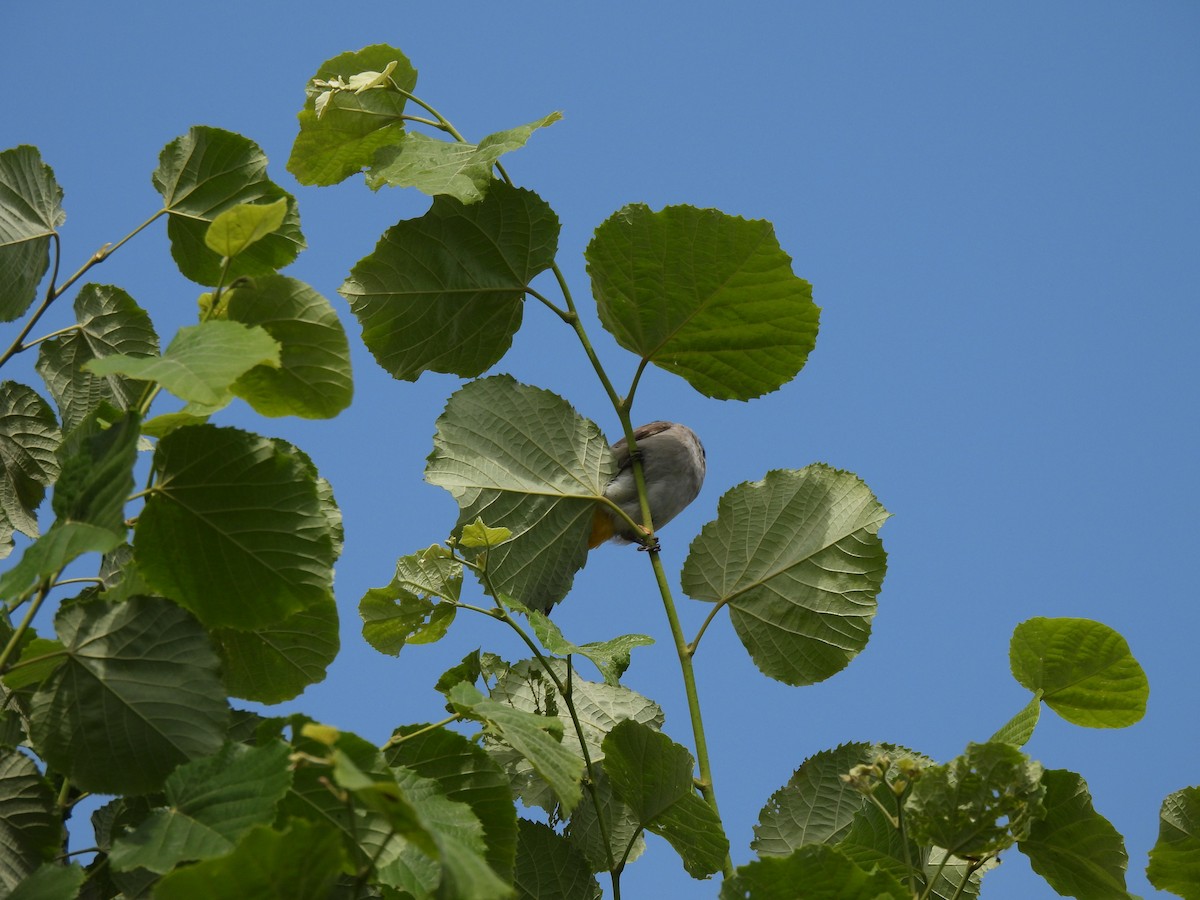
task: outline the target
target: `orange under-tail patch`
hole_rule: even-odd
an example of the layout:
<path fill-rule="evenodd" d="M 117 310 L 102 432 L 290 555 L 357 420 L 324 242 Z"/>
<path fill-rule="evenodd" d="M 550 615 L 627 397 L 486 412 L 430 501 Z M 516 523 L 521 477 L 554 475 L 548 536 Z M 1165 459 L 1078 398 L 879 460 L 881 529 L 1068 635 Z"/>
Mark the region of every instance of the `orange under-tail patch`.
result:
<path fill-rule="evenodd" d="M 591 534 L 588 545 L 589 549 L 594 549 L 612 537 L 616 531 L 612 518 L 602 509 L 596 508 L 594 515 Z"/>

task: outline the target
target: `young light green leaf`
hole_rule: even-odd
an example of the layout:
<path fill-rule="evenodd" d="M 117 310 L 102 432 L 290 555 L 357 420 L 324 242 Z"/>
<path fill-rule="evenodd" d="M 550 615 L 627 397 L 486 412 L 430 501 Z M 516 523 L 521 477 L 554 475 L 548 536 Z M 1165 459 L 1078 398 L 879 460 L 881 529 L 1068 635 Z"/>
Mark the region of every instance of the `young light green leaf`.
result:
<path fill-rule="evenodd" d="M 464 203 L 479 202 L 495 182 L 492 170 L 503 154 L 522 148 L 534 131 L 552 124 L 562 118 L 561 113 L 554 112 L 534 122 L 489 135 L 477 145 L 436 139 L 420 133 L 409 132 L 379 150 L 367 175 L 367 183 L 374 189 L 384 186 L 413 187 L 431 196 L 447 195 Z"/>
<path fill-rule="evenodd" d="M 453 621 L 462 583 L 462 565 L 451 558 L 445 548 L 434 545 L 420 553 L 398 559 L 394 577 L 387 586 L 368 590 L 359 603 L 359 611 L 363 621 L 363 635 L 369 644 L 381 653 L 397 655 L 407 642 L 428 643 L 439 640 Z"/>
<path fill-rule="evenodd" d="M 0 382 L 0 559 L 12 552 L 14 530 L 36 539 L 40 532 L 35 512 L 45 496 L 45 487 L 54 482 L 59 473 L 59 463 L 56 452 L 62 438 L 57 421 L 49 405 L 31 388 L 13 381 Z"/>
<path fill-rule="evenodd" d="M 1086 783 L 1078 774 L 1064 770 L 1045 770 L 1040 782 L 1045 791 L 1044 802 L 1045 816 L 1033 822 L 1027 837 L 1019 842 L 1018 849 L 1029 858 L 1030 864 L 1059 894 L 1085 900 L 1131 900 L 1132 896 L 1127 892 L 1125 876 L 1128 860 L 1123 839 L 1109 821 L 1094 810 Z"/>
<path fill-rule="evenodd" d="M 339 649 L 338 612 L 331 594 L 282 620 L 247 630 L 228 628 L 214 628 L 209 631 L 214 647 L 221 658 L 223 677 L 228 693 L 232 696 L 263 703 L 273 704 L 294 698 L 310 685 L 322 682 Z"/>
<path fill-rule="evenodd" d="M 1149 855 L 1149 864 L 1145 872 L 1149 880 L 1157 889 L 1169 891 L 1190 900 L 1200 897 L 1200 826 L 1200 786 L 1193 786 L 1174 792 L 1166 797 L 1161 808 L 1158 837 Z"/>
<path fill-rule="evenodd" d="M 133 407 L 145 386 L 135 380 L 116 374 L 100 376 L 83 367 L 89 360 L 110 356 L 149 357 L 158 355 L 158 339 L 148 315 L 127 293 L 117 287 L 89 284 L 81 289 L 74 302 L 77 327 L 58 337 L 43 341 L 39 346 L 37 367 L 59 409 L 64 431 L 69 432 L 104 402 L 124 411 Z"/>
<path fill-rule="evenodd" d="M 106 553 L 122 543 L 125 538 L 109 529 L 85 523 L 56 521 L 46 533 L 27 548 L 18 563 L 0 577 L 0 600 L 11 601 L 22 596 L 44 580 L 55 575 L 70 562 L 87 553 Z"/>
<path fill-rule="evenodd" d="M 289 202 L 287 198 L 282 197 L 270 203 L 242 203 L 227 209 L 213 218 L 205 234 L 205 243 L 207 247 L 223 257 L 235 257 L 253 244 L 278 230 L 283 224 L 287 213 Z"/>
<path fill-rule="evenodd" d="M 608 684 L 618 686 L 620 677 L 629 668 L 632 648 L 654 644 L 653 639 L 647 635 L 637 634 L 622 635 L 606 641 L 576 645 L 565 638 L 559 628 L 543 613 L 533 610 L 528 613 L 531 626 L 545 649 L 551 653 L 561 656 L 572 654 L 582 655 L 594 663 Z"/>
<path fill-rule="evenodd" d="M 657 730 L 627 719 L 613 727 L 603 741 L 604 767 L 616 795 L 631 808 L 644 828 L 665 838 L 680 855 L 686 870 L 693 878 L 705 878 L 721 870 L 730 847 L 716 812 L 696 794 L 694 784 L 694 762 L 686 749 Z"/>
<path fill-rule="evenodd" d="M 219 661 L 210 647 L 207 634 L 191 615 L 167 599 L 137 597 L 115 604 L 95 601 L 62 607 L 56 617 L 56 630 L 69 658 L 37 690 L 30 703 L 30 737 L 39 754 L 53 768 L 67 775 L 80 789 L 105 793 L 144 793 L 156 789 L 178 763 L 212 754 L 222 745 L 228 720 L 228 709 L 219 675 Z"/>
<path fill-rule="evenodd" d="M 1149 690 L 1146 675 L 1132 654 L 1124 637 L 1104 624 L 1085 619 L 1037 617 L 1017 625 L 1010 643 L 1010 666 L 1017 681 L 1031 691 L 1042 691 L 1045 703 L 1070 723 L 1087 727 L 1125 727 L 1139 721 L 1144 716 Z"/>
<path fill-rule="evenodd" d="M 206 625 L 250 629 L 271 625 L 330 596 L 334 555 L 332 524 L 320 495 L 318 479 L 307 458 L 286 444 L 234 429 L 200 425 L 176 429 L 158 443 L 152 463 L 158 477 L 138 519 L 133 544 L 137 563 L 145 579 L 159 591 L 191 609 Z"/>
<path fill-rule="evenodd" d="M 89 361 L 84 368 L 97 375 L 119 374 L 146 381 L 154 381 L 181 399 L 207 404 L 221 403 L 226 397 L 233 383 L 246 372 L 259 365 L 278 366 L 280 359 L 279 345 L 264 328 L 247 326 L 234 321 L 213 320 L 181 328 L 161 356 L 154 357 L 114 355 Z"/>
<path fill-rule="evenodd" d="M 866 645 L 886 567 L 886 555 L 877 532 L 890 515 L 857 475 L 815 463 L 801 470 L 773 470 L 762 481 L 745 483 L 728 491 L 719 502 L 717 519 L 707 524 L 692 544 L 682 572 L 682 589 L 693 598 L 729 605 L 732 624 L 757 666 L 766 674 L 791 685 L 804 685 L 824 680 L 844 668 Z"/>
<path fill-rule="evenodd" d="M 0 865 L 0 892 L 6 896 L 25 878 L 37 870 L 42 863 L 52 860 L 61 851 L 62 829 L 55 793 L 31 759 L 13 747 L 2 747 L 0 751 L 0 846 L 3 850 L 3 861 Z"/>
<path fill-rule="evenodd" d="M 462 526 L 457 542 L 459 546 L 471 549 L 488 549 L 503 543 L 512 537 L 512 530 L 503 527 L 497 528 L 486 525 L 481 518 L 477 517 L 475 521 Z"/>
<path fill-rule="evenodd" d="M 258 900 L 326 900 L 346 863 L 339 835 L 331 828 L 294 819 L 287 821 L 284 831 L 277 831 L 265 825 L 257 825 L 242 835 L 234 850 L 227 855 L 176 869 L 163 877 L 153 888 L 156 900 L 198 900 L 216 897 L 252 897 Z"/>
<path fill-rule="evenodd" d="M 304 108 L 298 114 L 300 129 L 293 145 L 287 167 L 300 183 L 308 185 L 329 185 L 337 183 L 370 165 L 378 149 L 402 139 L 404 130 L 402 118 L 409 93 L 415 88 L 417 72 L 399 48 L 379 44 L 337 56 L 323 63 L 308 84 Z M 367 71 L 375 75 L 387 72 L 388 85 L 361 90 L 356 78 Z M 379 80 L 373 77 L 367 83 Z"/>
<path fill-rule="evenodd" d="M 180 765 L 165 782 L 166 807 L 157 809 L 132 832 L 115 840 L 110 855 L 111 866 L 122 871 L 140 867 L 162 875 L 182 862 L 218 857 L 233 851 L 238 838 L 252 826 L 273 822 L 276 807 L 291 784 L 288 745 L 278 741 L 254 748 L 238 744 L 226 744 L 217 754 Z"/>
<path fill-rule="evenodd" d="M 1041 784 L 1042 766 L 1008 743 L 968 744 L 966 752 L 945 765 L 925 767 L 906 802 L 910 832 L 916 840 L 933 844 L 959 856 L 980 856 L 1000 851 L 1027 837 L 1033 822 L 1043 814 L 1043 799 L 1047 789 Z"/>
<path fill-rule="evenodd" d="M 400 380 L 416 380 L 424 370 L 475 377 L 502 358 L 521 322 L 524 296 L 531 281 L 554 262 L 560 223 L 551 208 L 533 192 L 497 183 L 482 201 L 468 205 L 440 196 L 423 216 L 401 222 L 386 231 L 372 253 L 357 263 L 340 289 L 361 325 L 363 341 L 384 369 Z"/>
<path fill-rule="evenodd" d="M 43 162 L 37 148 L 24 145 L 0 152 L 0 321 L 11 321 L 22 315 L 32 303 L 39 284 L 48 268 L 51 236 L 66 219 L 61 204 L 63 194 L 50 167 Z"/>
<path fill-rule="evenodd" d="M 1038 690 L 1028 704 L 994 734 L 987 742 L 1004 742 L 1019 747 L 1024 746 L 1030 738 L 1040 718 L 1041 698 L 1042 692 Z"/>
<path fill-rule="evenodd" d="M 515 875 L 513 882 L 518 900 L 601 900 L 603 894 L 585 858 L 572 844 L 546 825 L 520 818 Z"/>
<path fill-rule="evenodd" d="M 340 320 L 328 300 L 304 283 L 284 276 L 268 275 L 230 291 L 226 309 L 228 319 L 253 327 L 259 326 L 278 342 L 280 350 L 278 365 L 260 364 L 248 370 L 232 384 L 232 392 L 247 401 L 259 413 L 266 416 L 295 415 L 308 418 L 332 418 L 350 405 L 353 392 L 349 344 Z"/>
<path fill-rule="evenodd" d="M 154 186 L 164 198 L 164 209 L 169 215 L 167 229 L 175 262 L 184 276 L 203 285 L 229 284 L 238 277 L 270 274 L 292 262 L 304 245 L 294 199 L 266 176 L 267 159 L 256 143 L 241 135 L 211 127 L 198 126 L 166 145 L 160 155 L 159 166 L 153 174 Z M 220 213 L 243 204 L 271 203 L 281 199 L 288 201 L 288 211 L 282 225 L 238 254 L 225 266 L 222 255 L 205 246 L 205 236 L 211 223 Z"/>
<path fill-rule="evenodd" d="M 459 527 L 481 516 L 491 526 L 511 529 L 513 538 L 487 552 L 488 579 L 495 590 L 512 595 L 528 607 L 547 611 L 568 592 L 576 571 L 584 565 L 595 505 L 616 469 L 608 443 L 598 426 L 584 418 L 554 393 L 514 382 L 509 376 L 496 376 L 469 383 L 451 397 L 437 423 L 433 449 L 426 468 L 426 480 L 449 490 L 460 506 Z"/>
<path fill-rule="evenodd" d="M 723 883 L 720 894 L 721 900 L 794 900 L 798 884 L 804 886 L 803 900 L 909 900 L 911 894 L 890 874 L 882 870 L 866 871 L 837 849 L 826 845 L 809 845 L 800 848 L 788 856 L 757 860 L 738 868 L 734 876 Z"/>
<path fill-rule="evenodd" d="M 656 213 L 639 203 L 620 210 L 598 227 L 585 253 L 602 324 L 625 349 L 687 380 L 698 391 L 713 398 L 747 400 L 775 390 L 799 373 L 816 342 L 820 310 L 812 301 L 811 285 L 793 274 L 789 257 L 780 247 L 770 222 L 743 219 L 712 210 L 675 205 Z"/>

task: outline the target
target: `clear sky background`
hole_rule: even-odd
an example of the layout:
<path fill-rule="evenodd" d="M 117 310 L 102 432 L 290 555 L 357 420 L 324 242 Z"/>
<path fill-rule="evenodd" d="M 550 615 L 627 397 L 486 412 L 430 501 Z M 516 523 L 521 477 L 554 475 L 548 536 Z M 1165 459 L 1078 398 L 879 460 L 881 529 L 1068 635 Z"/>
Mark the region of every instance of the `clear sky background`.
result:
<path fill-rule="evenodd" d="M 381 743 L 396 724 L 441 718 L 435 676 L 477 645 L 517 658 L 521 649 L 493 623 L 462 617 L 444 642 L 384 658 L 360 638 L 357 599 L 390 578 L 396 557 L 444 539 L 457 513 L 449 495 L 421 480 L 437 414 L 459 379 L 438 375 L 397 383 L 374 365 L 336 288 L 386 227 L 427 207 L 416 192 L 369 192 L 359 178 L 328 189 L 300 188 L 285 170 L 305 82 L 326 58 L 381 41 L 401 47 L 421 73 L 416 89 L 472 139 L 562 110 L 566 117 L 505 162 L 514 179 L 545 197 L 563 221 L 559 258 L 614 380 L 627 384 L 635 363 L 598 328 L 581 255 L 593 228 L 624 203 L 694 204 L 771 222 L 824 312 L 816 350 L 797 380 L 753 403 L 711 402 L 662 372 L 643 380 L 635 418 L 683 420 L 704 439 L 709 477 L 697 503 L 664 530 L 664 563 L 674 573 L 724 490 L 773 470 L 822 461 L 860 474 L 894 515 L 881 532 L 890 560 L 870 645 L 844 672 L 816 687 L 793 689 L 760 677 L 724 617 L 706 634 L 697 663 L 719 799 L 736 862 L 745 862 L 759 808 L 809 754 L 851 740 L 893 740 L 945 760 L 991 734 L 1029 699 L 1008 672 L 1011 629 L 1032 616 L 1088 616 L 1118 629 L 1148 672 L 1152 691 L 1146 719 L 1123 731 L 1080 730 L 1047 711 L 1027 750 L 1048 767 L 1072 768 L 1088 779 L 1097 809 L 1127 837 L 1132 891 L 1156 897 L 1142 875 L 1165 794 L 1200 781 L 1200 677 L 1197 673 L 1197 339 L 1200 334 L 1200 6 L 1193 2 L 817 3 L 569 2 L 332 4 L 311 2 L 3 3 L 1 148 L 35 143 L 65 189 L 67 270 L 159 209 L 150 178 L 162 145 L 199 123 L 241 132 L 265 148 L 274 180 L 297 195 L 309 248 L 288 271 L 335 301 L 355 346 L 355 404 L 335 422 L 263 421 L 236 409 L 217 419 L 298 442 L 332 482 L 346 519 L 347 545 L 336 576 L 344 649 L 326 679 L 288 706 Z M 576 643 L 639 631 L 660 640 L 637 654 L 625 681 L 665 705 L 669 734 L 691 745 L 678 669 L 646 559 L 630 548 L 599 548 L 554 617 Z M 534 303 L 511 352 L 496 369 L 560 393 L 615 437 L 616 421 L 571 335 Z M 197 288 L 174 272 L 161 226 L 141 236 L 93 273 L 93 280 L 121 285 L 152 314 L 162 337 L 194 319 Z M 665 843 L 657 840 L 622 880 L 629 897 L 714 897 L 716 884 L 690 881 Z M 1053 897 L 1017 852 L 985 880 L 985 898 Z M 681 599 L 687 633 L 694 633 L 709 606 Z M 68 323 L 67 302 L 45 328 Z"/>

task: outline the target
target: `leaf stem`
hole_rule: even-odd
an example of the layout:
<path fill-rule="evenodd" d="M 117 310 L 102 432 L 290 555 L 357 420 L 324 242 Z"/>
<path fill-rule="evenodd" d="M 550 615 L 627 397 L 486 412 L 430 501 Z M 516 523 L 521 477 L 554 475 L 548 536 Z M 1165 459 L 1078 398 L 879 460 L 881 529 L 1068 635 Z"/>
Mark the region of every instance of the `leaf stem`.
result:
<path fill-rule="evenodd" d="M 436 722 L 409 733 L 401 735 L 394 735 L 385 743 L 381 749 L 399 745 L 405 741 L 435 730 L 462 719 L 462 715 L 454 714 Z"/>
<path fill-rule="evenodd" d="M 694 638 L 688 646 L 688 655 L 694 657 L 701 639 L 703 635 L 720 610 L 726 605 L 727 601 L 724 599 L 713 603 L 712 608 L 701 625 Z"/>

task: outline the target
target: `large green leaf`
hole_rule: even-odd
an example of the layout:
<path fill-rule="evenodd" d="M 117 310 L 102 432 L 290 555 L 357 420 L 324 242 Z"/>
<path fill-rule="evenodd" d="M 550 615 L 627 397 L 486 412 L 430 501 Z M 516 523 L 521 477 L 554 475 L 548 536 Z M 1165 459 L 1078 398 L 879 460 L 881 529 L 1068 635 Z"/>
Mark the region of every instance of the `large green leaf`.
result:
<path fill-rule="evenodd" d="M 1044 799 L 1045 816 L 1033 822 L 1027 837 L 1018 844 L 1019 850 L 1029 858 L 1030 864 L 1059 894 L 1085 900 L 1117 900 L 1131 897 L 1126 890 L 1125 876 L 1128 858 L 1122 837 L 1108 820 L 1094 810 L 1087 785 L 1079 774 L 1064 770 L 1045 770 L 1040 781 L 1046 792 Z"/>
<path fill-rule="evenodd" d="M 1010 645 L 1010 663 L 1015 679 L 1030 691 L 1040 691 L 1046 704 L 1070 723 L 1089 727 L 1125 727 L 1139 721 L 1144 715 L 1149 691 L 1148 680 L 1123 637 L 1107 625 L 1087 619 L 1037 617 L 1022 623 L 1015 628 Z"/>
<path fill-rule="evenodd" d="M 70 431 L 104 402 L 123 410 L 131 408 L 138 400 L 145 385 L 121 375 L 98 375 L 83 366 L 91 360 L 109 356 L 150 357 L 158 354 L 158 339 L 148 314 L 125 292 L 118 287 L 88 284 L 81 289 L 75 300 L 76 327 L 65 334 L 42 342 L 39 346 L 37 367 L 58 407 L 64 431 Z"/>
<path fill-rule="evenodd" d="M 154 381 L 181 399 L 215 405 L 225 402 L 235 381 L 256 366 L 279 366 L 280 346 L 266 329 L 225 320 L 212 320 L 181 328 L 161 356 L 136 356 L 114 355 L 89 361 L 86 368 L 97 375 L 123 375 L 146 381 Z"/>
<path fill-rule="evenodd" d="M 560 224 L 551 208 L 533 192 L 497 183 L 481 202 L 470 204 L 439 196 L 423 216 L 401 222 L 386 231 L 371 254 L 358 262 L 340 289 L 362 326 L 363 340 L 380 365 L 398 379 L 415 380 L 424 370 L 476 377 L 504 356 L 521 321 L 524 295 L 533 278 L 553 263 Z"/>
<path fill-rule="evenodd" d="M 307 687 L 323 680 L 340 647 L 336 604 L 331 594 L 279 621 L 250 629 L 214 628 L 209 633 L 221 658 L 224 682 L 229 695 L 272 705 L 294 698 Z"/>
<path fill-rule="evenodd" d="M 625 207 L 598 227 L 585 253 L 602 324 L 624 348 L 686 379 L 698 391 L 713 398 L 749 400 L 778 388 L 797 374 L 815 345 L 820 309 L 813 304 L 810 284 L 792 273 L 791 260 L 779 245 L 770 222 L 747 220 L 714 210 L 675 205 L 654 213 L 642 203 Z"/>
<path fill-rule="evenodd" d="M 35 512 L 45 496 L 45 487 L 53 482 L 59 474 L 59 463 L 56 452 L 61 440 L 61 434 L 52 409 L 34 390 L 18 382 L 0 381 L 0 559 L 11 553 L 13 532 L 18 531 L 30 537 L 36 537 L 40 533 Z"/>
<path fill-rule="evenodd" d="M 454 619 L 462 583 L 462 564 L 452 558 L 446 547 L 434 545 L 419 553 L 398 558 L 395 575 L 387 586 L 369 589 L 360 601 L 359 610 L 363 623 L 363 635 L 369 644 L 381 653 L 397 655 L 406 643 L 429 643 L 440 639 Z"/>
<path fill-rule="evenodd" d="M 77 864 L 64 865 L 57 861 L 45 863 L 36 871 L 23 880 L 11 894 L 6 895 L 7 900 L 75 900 L 85 879 L 85 871 Z"/>
<path fill-rule="evenodd" d="M 4 896 L 43 863 L 53 859 L 61 850 L 62 831 L 54 792 L 31 759 L 14 748 L 1 748 L 0 753 L 0 891 Z"/>
<path fill-rule="evenodd" d="M 234 429 L 200 425 L 176 429 L 159 442 L 152 462 L 158 478 L 137 521 L 133 546 L 142 575 L 157 590 L 190 608 L 206 625 L 253 629 L 278 623 L 302 609 L 326 600 L 330 594 L 334 553 L 332 525 L 320 495 L 317 478 L 307 458 L 286 444 Z"/>
<path fill-rule="evenodd" d="M 178 869 L 164 876 L 153 889 L 156 900 L 211 900 L 215 898 L 253 898 L 257 900 L 328 900 L 331 888 L 343 869 L 345 858 L 338 834 L 331 829 L 299 820 L 290 820 L 283 831 L 276 831 L 265 825 L 257 825 L 244 834 L 233 851 L 227 855 Z"/>
<path fill-rule="evenodd" d="M 306 101 L 299 115 L 300 131 L 293 145 L 287 167 L 302 185 L 330 185 L 339 182 L 370 165 L 378 149 L 402 139 L 404 132 L 402 117 L 409 92 L 415 88 L 417 72 L 399 48 L 378 44 L 334 57 L 322 64 L 306 88 Z M 380 75 L 390 67 L 386 82 L 363 74 Z M 364 87 L 379 82 L 379 87 Z"/>
<path fill-rule="evenodd" d="M 682 587 L 691 598 L 728 604 L 733 625 L 757 666 L 767 675 L 794 686 L 815 683 L 840 671 L 866 645 L 879 591 L 886 571 L 886 554 L 877 533 L 889 514 L 859 477 L 818 463 L 802 469 L 772 471 L 761 481 L 737 485 L 720 499 L 717 519 L 707 524 L 692 544 L 682 572 Z"/>
<path fill-rule="evenodd" d="M 757 860 L 738 868 L 734 876 L 723 883 L 720 894 L 721 900 L 796 900 L 798 886 L 803 884 L 803 900 L 908 900 L 912 896 L 894 877 L 885 871 L 864 869 L 835 848 L 824 845 L 810 845 L 798 849 L 789 856 Z"/>
<path fill-rule="evenodd" d="M 331 418 L 349 406 L 353 392 L 349 343 L 340 321 L 329 301 L 303 282 L 277 275 L 262 276 L 230 292 L 225 310 L 229 319 L 250 326 L 260 326 L 280 345 L 278 365 L 260 364 L 246 371 L 232 386 L 233 393 L 247 401 L 258 413 L 268 416 L 295 415 L 310 418 Z"/>
<path fill-rule="evenodd" d="M 239 744 L 227 744 L 215 755 L 181 765 L 165 780 L 166 807 L 157 809 L 132 832 L 116 839 L 109 858 L 114 868 L 124 870 L 140 867 L 163 874 L 182 862 L 222 856 L 232 851 L 238 838 L 255 824 L 269 824 L 275 818 L 275 809 L 290 785 L 289 747 L 281 741 L 255 748 Z"/>
<path fill-rule="evenodd" d="M 1161 808 L 1158 837 L 1149 855 L 1149 864 L 1145 872 L 1149 880 L 1157 889 L 1170 891 L 1188 900 L 1200 899 L 1200 787 L 1192 786 L 1172 793 L 1165 799 Z"/>
<path fill-rule="evenodd" d="M 573 813 L 565 831 L 566 838 L 582 852 L 589 863 L 593 872 L 608 872 L 613 864 L 624 859 L 628 863 L 637 860 L 645 850 L 646 844 L 639 818 L 633 809 L 613 792 L 611 783 L 602 766 L 595 766 L 592 773 L 593 787 L 586 802 L 581 803 Z"/>
<path fill-rule="evenodd" d="M 480 141 L 478 145 L 435 139 L 419 133 L 409 132 L 377 152 L 367 180 L 372 189 L 386 185 L 396 187 L 413 187 L 431 196 L 447 195 L 465 203 L 479 202 L 496 181 L 491 171 L 503 154 L 523 147 L 533 132 L 561 120 L 561 113 L 555 112 L 534 122 L 489 135 Z"/>
<path fill-rule="evenodd" d="M 31 304 L 49 263 L 49 248 L 51 237 L 66 218 L 60 204 L 63 194 L 49 166 L 43 163 L 36 147 L 24 145 L 0 152 L 0 321 L 11 321 L 22 315 Z"/>
<path fill-rule="evenodd" d="M 548 826 L 521 818 L 519 822 L 519 838 L 514 886 L 518 900 L 601 900 L 603 894 L 584 857 L 573 845 Z"/>
<path fill-rule="evenodd" d="M 496 590 L 512 595 L 528 607 L 547 611 L 568 592 L 576 571 L 584 565 L 595 506 L 616 468 L 608 443 L 598 426 L 578 414 L 565 400 L 550 392 L 518 383 L 508 376 L 494 376 L 467 384 L 450 398 L 437 424 L 433 450 L 426 468 L 426 480 L 450 491 L 460 506 L 459 527 L 480 517 L 489 525 L 507 527 L 514 535 L 508 542 L 486 551 L 487 577 Z"/>
<path fill-rule="evenodd" d="M 604 739 L 605 768 L 614 791 L 634 812 L 644 828 L 665 838 L 681 857 L 685 868 L 693 878 L 704 878 L 720 871 L 729 850 L 729 844 L 716 813 L 694 790 L 694 762 L 686 749 L 655 729 L 629 719 L 616 725 Z"/>
<path fill-rule="evenodd" d="M 162 598 L 138 597 L 121 603 L 89 602 L 64 606 L 55 618 L 56 629 L 68 658 L 38 689 L 30 702 L 30 736 L 36 750 L 51 767 L 66 774 L 80 789 L 104 793 L 143 793 L 157 788 L 178 763 L 214 753 L 222 744 L 229 715 L 219 674 L 219 662 L 202 627 L 184 610 Z"/>
<path fill-rule="evenodd" d="M 81 522 L 107 528 L 124 541 L 126 532 L 124 508 L 134 486 L 133 468 L 136 461 L 139 435 L 139 417 L 131 411 L 111 422 L 101 421 L 99 413 L 111 410 L 101 409 L 91 415 L 67 436 L 59 451 L 61 470 L 55 489 L 52 503 L 53 509 L 60 522 Z"/>
<path fill-rule="evenodd" d="M 222 256 L 208 247 L 204 240 L 210 224 L 220 213 L 244 203 L 269 203 L 286 197 L 290 208 L 282 226 L 232 259 L 225 273 L 225 284 L 242 275 L 266 275 L 291 263 L 304 245 L 294 198 L 267 177 L 265 156 L 256 143 L 241 135 L 211 127 L 197 126 L 165 146 L 153 176 L 154 186 L 164 198 L 164 210 L 169 214 L 168 231 L 173 257 L 183 275 L 203 285 L 215 285 L 222 279 Z"/>

